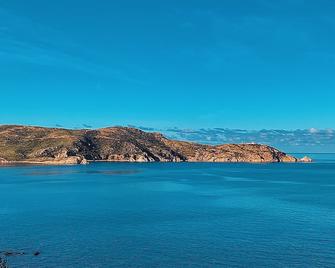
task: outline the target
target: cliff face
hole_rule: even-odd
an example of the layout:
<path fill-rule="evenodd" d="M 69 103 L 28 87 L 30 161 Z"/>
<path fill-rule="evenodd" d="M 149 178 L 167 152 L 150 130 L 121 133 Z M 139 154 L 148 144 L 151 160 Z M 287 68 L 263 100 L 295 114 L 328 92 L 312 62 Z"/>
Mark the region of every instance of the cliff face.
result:
<path fill-rule="evenodd" d="M 266 145 L 250 144 L 230 144 L 214 146 L 171 140 L 158 133 L 148 133 L 134 128 L 116 127 L 106 128 L 95 130 L 71 130 L 50 128 L 19 126 L 0 126 L 0 164 L 11 162 L 26 162 L 52 164 L 74 164 L 85 163 L 89 160 L 140 162 L 151 162 L 155 161 L 166 162 L 193 161 L 191 162 L 297 162 L 297 159 Z"/>

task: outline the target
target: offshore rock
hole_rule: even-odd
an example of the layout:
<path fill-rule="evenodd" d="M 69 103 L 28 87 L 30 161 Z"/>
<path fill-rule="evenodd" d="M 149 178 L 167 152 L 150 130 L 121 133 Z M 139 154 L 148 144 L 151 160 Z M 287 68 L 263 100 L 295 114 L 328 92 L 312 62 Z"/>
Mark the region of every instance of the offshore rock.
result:
<path fill-rule="evenodd" d="M 300 162 L 309 163 L 313 161 L 310 157 L 306 156 L 305 156 L 298 161 Z"/>

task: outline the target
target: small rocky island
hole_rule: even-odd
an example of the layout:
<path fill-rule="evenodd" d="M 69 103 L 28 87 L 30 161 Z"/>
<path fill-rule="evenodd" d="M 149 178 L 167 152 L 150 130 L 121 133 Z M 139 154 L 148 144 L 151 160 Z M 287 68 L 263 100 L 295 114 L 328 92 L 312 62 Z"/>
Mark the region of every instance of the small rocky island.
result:
<path fill-rule="evenodd" d="M 310 162 L 311 158 L 298 159 L 267 145 L 255 144 L 227 144 L 214 146 L 167 139 L 162 134 L 145 132 L 138 129 L 125 127 L 111 127 L 94 130 L 77 130 L 11 125 L 1 125 L 0 130 L 0 164 L 10 164 L 21 163 L 57 165 L 72 164 L 85 164 L 90 161 L 131 162 L 220 162 L 248 162 L 252 163 L 271 162 Z"/>

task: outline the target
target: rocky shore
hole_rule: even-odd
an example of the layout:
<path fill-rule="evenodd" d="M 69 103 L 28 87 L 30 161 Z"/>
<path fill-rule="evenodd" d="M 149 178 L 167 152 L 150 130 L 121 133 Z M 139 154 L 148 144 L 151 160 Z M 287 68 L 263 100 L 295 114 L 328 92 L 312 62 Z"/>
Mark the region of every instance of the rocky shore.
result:
<path fill-rule="evenodd" d="M 9 164 L 23 163 L 30 164 L 65 165 L 86 164 L 90 161 L 133 162 L 245 162 L 253 163 L 274 162 L 311 162 L 310 158 L 306 157 L 299 159 L 284 153 L 270 146 L 258 144 L 227 144 L 214 146 L 167 139 L 162 134 L 145 132 L 134 128 L 120 127 L 113 127 L 94 130 L 77 130 L 9 125 L 2 125 L 0 129 L 0 164 L 4 165 Z"/>

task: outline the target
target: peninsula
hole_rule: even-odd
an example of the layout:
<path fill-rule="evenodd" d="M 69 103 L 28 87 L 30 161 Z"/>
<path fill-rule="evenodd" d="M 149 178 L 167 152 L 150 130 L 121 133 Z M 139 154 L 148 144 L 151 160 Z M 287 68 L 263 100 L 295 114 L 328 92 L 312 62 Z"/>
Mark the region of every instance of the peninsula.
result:
<path fill-rule="evenodd" d="M 85 164 L 91 161 L 130 162 L 241 162 L 257 163 L 266 162 L 310 162 L 309 158 L 298 159 L 267 145 L 255 144 L 226 144 L 214 146 L 168 139 L 159 133 L 145 132 L 135 128 L 121 127 L 111 127 L 92 130 L 78 130 L 12 125 L 1 125 L 0 130 L 0 164 L 13 164 L 17 163 L 58 165 L 71 164 Z"/>

